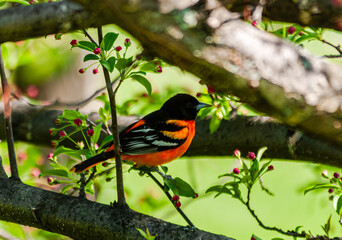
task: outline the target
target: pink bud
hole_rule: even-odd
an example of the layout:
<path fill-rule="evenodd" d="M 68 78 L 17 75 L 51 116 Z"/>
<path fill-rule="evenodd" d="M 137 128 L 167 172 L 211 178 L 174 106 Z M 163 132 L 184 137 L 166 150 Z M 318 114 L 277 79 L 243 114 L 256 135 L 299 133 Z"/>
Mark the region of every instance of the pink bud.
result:
<path fill-rule="evenodd" d="M 334 178 L 339 178 L 340 177 L 339 173 L 336 172 L 333 174 Z"/>
<path fill-rule="evenodd" d="M 234 152 L 234 156 L 239 158 L 241 155 L 241 153 L 237 148 Z"/>
<path fill-rule="evenodd" d="M 158 73 L 162 73 L 162 67 L 161 66 L 157 66 L 155 71 Z"/>
<path fill-rule="evenodd" d="M 73 39 L 70 43 L 73 47 L 77 45 L 78 41 L 75 39 Z"/>
<path fill-rule="evenodd" d="M 82 74 L 86 71 L 82 68 L 80 70 L 79 68 L 79 73 Z"/>
<path fill-rule="evenodd" d="M 180 197 L 178 195 L 174 195 L 172 199 L 172 201 L 177 202 L 175 201 L 179 201 Z"/>
<path fill-rule="evenodd" d="M 82 125 L 82 120 L 80 119 L 75 119 L 74 122 L 74 124 L 78 126 Z"/>
<path fill-rule="evenodd" d="M 248 154 L 248 158 L 252 160 L 255 159 L 255 153 L 253 152 L 249 152 Z"/>
<path fill-rule="evenodd" d="M 240 174 L 240 170 L 238 168 L 234 168 L 233 171 L 235 174 Z"/>
<path fill-rule="evenodd" d="M 122 47 L 120 46 L 118 46 L 114 49 L 118 52 L 122 50 Z"/>
<path fill-rule="evenodd" d="M 48 155 L 48 159 L 52 160 L 53 158 L 53 153 L 49 153 Z"/>
<path fill-rule="evenodd" d="M 181 202 L 180 201 L 176 201 L 174 204 L 176 208 L 180 208 L 181 206 Z"/>
<path fill-rule="evenodd" d="M 53 179 L 55 178 L 49 177 L 47 178 L 47 182 L 49 185 L 53 185 L 55 180 Z"/>
<path fill-rule="evenodd" d="M 65 131 L 60 131 L 59 133 L 60 137 L 65 137 L 66 135 Z"/>
<path fill-rule="evenodd" d="M 126 38 L 124 42 L 124 44 L 127 48 L 128 47 L 131 45 L 131 40 L 128 38 Z"/>
<path fill-rule="evenodd" d="M 97 55 L 101 53 L 101 49 L 99 48 L 95 48 L 93 52 L 93 53 Z"/>
<path fill-rule="evenodd" d="M 98 73 L 98 69 L 93 69 L 93 74 L 97 74 Z"/>
<path fill-rule="evenodd" d="M 196 96 L 197 98 L 201 97 L 202 94 L 201 93 L 197 93 Z"/>
<path fill-rule="evenodd" d="M 90 136 L 90 137 L 94 135 L 94 130 L 93 129 L 89 129 L 87 132 L 87 135 Z"/>
<path fill-rule="evenodd" d="M 331 194 L 331 192 L 332 194 L 334 190 L 331 188 L 327 191 Z"/>
<path fill-rule="evenodd" d="M 273 165 L 269 165 L 268 168 L 269 172 L 270 171 L 274 170 L 274 166 Z"/>
<path fill-rule="evenodd" d="M 288 28 L 287 31 L 289 34 L 293 34 L 296 30 L 297 29 L 293 26 L 292 26 Z"/>

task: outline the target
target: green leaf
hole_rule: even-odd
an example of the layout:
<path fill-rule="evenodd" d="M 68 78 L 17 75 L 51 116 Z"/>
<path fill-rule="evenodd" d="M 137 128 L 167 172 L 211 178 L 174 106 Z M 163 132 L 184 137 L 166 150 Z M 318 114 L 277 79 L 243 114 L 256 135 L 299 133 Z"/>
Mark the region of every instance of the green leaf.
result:
<path fill-rule="evenodd" d="M 109 65 L 110 69 L 109 68 L 109 72 L 113 72 L 115 65 L 115 63 L 117 59 L 116 58 L 112 56 L 113 57 L 108 58 L 107 61 Z"/>
<path fill-rule="evenodd" d="M 82 116 L 79 112 L 75 110 L 71 110 L 65 109 L 63 112 L 62 117 L 68 120 L 73 120 L 78 118 L 82 118 Z"/>
<path fill-rule="evenodd" d="M 146 75 L 146 72 L 141 71 L 137 71 L 135 72 L 131 72 L 130 76 L 131 75 L 136 75 L 137 74 Z"/>
<path fill-rule="evenodd" d="M 259 162 L 257 158 L 256 157 L 253 161 L 253 162 L 250 168 L 250 173 L 252 182 L 254 183 L 257 178 L 260 176 L 258 176 L 259 170 Z"/>
<path fill-rule="evenodd" d="M 104 48 L 105 51 L 109 51 L 111 49 L 119 34 L 111 32 L 109 32 L 104 36 L 103 40 L 103 44 Z"/>
<path fill-rule="evenodd" d="M 227 187 L 220 185 L 215 185 L 217 186 L 213 186 L 206 190 L 206 193 L 215 192 L 219 193 L 215 195 L 215 198 L 222 194 L 224 194 L 233 195 L 233 194 Z"/>
<path fill-rule="evenodd" d="M 330 228 L 331 224 L 331 219 L 332 215 L 331 214 L 327 221 L 325 225 L 323 226 L 321 226 L 326 235 L 329 237 Z"/>
<path fill-rule="evenodd" d="M 92 140 L 94 144 L 96 144 L 100 136 L 101 131 L 102 127 L 102 124 L 100 124 L 93 128 L 94 130 L 94 135 L 92 136 Z"/>
<path fill-rule="evenodd" d="M 222 119 L 217 118 L 216 115 L 217 114 L 213 114 L 210 120 L 209 129 L 211 134 L 212 134 L 217 131 L 219 127 L 222 120 Z"/>
<path fill-rule="evenodd" d="M 186 182 L 180 178 L 177 177 L 173 179 L 164 179 L 165 184 L 176 194 L 180 196 L 188 197 L 192 197 L 195 196 L 196 193 L 190 185 Z"/>
<path fill-rule="evenodd" d="M 79 41 L 79 45 L 78 43 L 76 46 L 82 49 L 90 51 L 94 51 L 95 48 L 97 48 L 96 44 L 93 43 L 88 41 Z"/>
<path fill-rule="evenodd" d="M 334 206 L 335 210 L 339 216 L 340 214 L 341 216 L 342 204 L 342 195 L 338 196 L 335 196 L 334 199 Z"/>
<path fill-rule="evenodd" d="M 28 2 L 24 0 L 3 0 L 5 1 L 0 0 L 0 3 L 1 5 L 6 3 L 7 2 L 14 2 L 24 5 L 30 5 L 29 2 Z"/>
<path fill-rule="evenodd" d="M 88 54 L 84 57 L 83 62 L 85 62 L 91 60 L 96 60 L 100 59 L 99 56 L 98 56 L 94 54 Z"/>
<path fill-rule="evenodd" d="M 61 169 L 50 169 L 52 170 L 47 170 L 42 172 L 39 176 L 39 177 L 48 176 L 57 176 L 67 178 L 69 178 L 69 172 L 66 171 Z"/>
<path fill-rule="evenodd" d="M 106 144 L 111 143 L 113 143 L 113 135 L 109 135 L 107 136 L 103 139 L 101 144 L 100 147 L 101 148 L 103 148 Z"/>
<path fill-rule="evenodd" d="M 109 63 L 105 60 L 101 59 L 100 61 L 99 59 L 100 64 L 104 67 L 110 72 L 111 71 L 111 67 Z"/>
<path fill-rule="evenodd" d="M 339 188 L 335 186 L 335 185 L 323 183 L 324 184 L 317 184 L 308 188 L 304 191 L 304 195 L 309 192 L 315 190 L 326 189 L 330 189 L 330 188 L 334 189 L 338 189 Z"/>
<path fill-rule="evenodd" d="M 162 165 L 161 167 L 162 171 L 166 174 L 168 171 L 168 167 Z"/>
<path fill-rule="evenodd" d="M 262 239 L 253 234 L 252 237 L 253 237 L 257 240 L 262 240 Z"/>
<path fill-rule="evenodd" d="M 72 184 L 70 184 L 65 186 L 61 189 L 61 193 L 66 195 L 68 191 L 74 187 L 74 185 Z"/>
<path fill-rule="evenodd" d="M 118 71 L 124 70 L 126 67 L 127 63 L 126 59 L 122 58 L 121 58 L 117 60 L 117 63 L 115 67 L 119 70 Z"/>
<path fill-rule="evenodd" d="M 150 96 L 152 92 L 152 87 L 150 82 L 143 76 L 139 75 L 131 75 L 131 78 L 137 81 L 142 85 L 144 86 L 147 91 Z"/>
<path fill-rule="evenodd" d="M 264 153 L 267 149 L 267 147 L 263 147 L 259 149 L 257 155 L 256 159 L 259 161 L 260 161 Z"/>
<path fill-rule="evenodd" d="M 81 150 L 78 150 L 67 148 L 63 146 L 59 146 L 55 151 L 53 157 L 58 156 L 60 154 L 64 154 L 77 159 L 82 160 L 82 155 L 86 155 L 89 154 L 89 151 L 85 149 Z"/>
<path fill-rule="evenodd" d="M 157 65 L 154 64 L 154 61 L 150 61 L 150 62 L 145 63 L 141 65 L 139 69 L 141 70 L 139 71 L 148 72 L 155 72 Z"/>
<path fill-rule="evenodd" d="M 218 178 L 227 177 L 231 177 L 241 180 L 242 178 L 236 174 L 232 173 L 225 173 L 227 174 L 222 174 L 218 176 Z"/>

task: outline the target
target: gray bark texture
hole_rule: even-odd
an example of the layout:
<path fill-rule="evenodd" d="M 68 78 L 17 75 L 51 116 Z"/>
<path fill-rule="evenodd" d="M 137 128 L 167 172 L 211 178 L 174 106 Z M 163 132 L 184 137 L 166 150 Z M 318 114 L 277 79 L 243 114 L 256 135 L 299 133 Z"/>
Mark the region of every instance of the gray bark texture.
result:
<path fill-rule="evenodd" d="M 146 239 L 135 229 L 139 228 L 145 231 L 147 227 L 152 236 L 157 234 L 159 239 L 177 239 L 181 240 L 206 239 L 229 240 L 231 238 L 206 232 L 196 229 L 191 229 L 163 221 L 134 211 L 126 207 L 118 206 L 114 203 L 113 206 L 106 205 L 94 202 L 78 197 L 72 197 L 26 185 L 18 181 L 0 178 L 0 220 L 8 221 L 30 226 L 65 235 L 75 239 L 92 240 L 96 239 L 111 240 L 116 239 L 121 240 Z"/>
<path fill-rule="evenodd" d="M 263 155 L 268 158 L 297 160 L 342 167 L 342 150 L 334 145 L 326 142 L 315 139 L 298 131 L 293 130 L 269 117 L 256 116 L 252 117 L 236 115 L 228 120 L 223 120 L 218 130 L 214 133 L 210 135 L 209 128 L 210 119 L 197 119 L 196 124 L 196 135 L 191 145 L 186 154 L 188 156 L 232 156 L 235 149 L 239 149 L 242 153 L 246 157 L 249 151 L 256 151 L 262 147 L 267 146 L 268 150 Z M 61 127 L 55 124 L 56 117 L 62 114 L 62 110 L 55 110 L 43 108 L 33 108 L 21 103 L 12 104 L 13 110 L 13 119 L 14 137 L 16 141 L 21 141 L 43 146 L 51 146 L 51 140 L 58 139 L 59 135 L 54 136 L 50 136 L 48 132 L 50 128 Z M 119 117 L 119 129 L 123 129 L 138 119 L 137 117 Z M 90 120 L 94 122 L 99 118 L 98 113 L 83 113 L 89 115 Z M 4 124 L 3 119 L 3 108 L 0 106 L 0 125 Z M 74 143 L 66 141 L 62 144 L 69 147 L 74 147 Z M 0 138 L 5 138 L 5 130 L 0 128 Z M 83 135 L 79 134 L 74 136 L 76 141 L 83 139 Z M 102 133 L 101 138 L 107 136 Z"/>

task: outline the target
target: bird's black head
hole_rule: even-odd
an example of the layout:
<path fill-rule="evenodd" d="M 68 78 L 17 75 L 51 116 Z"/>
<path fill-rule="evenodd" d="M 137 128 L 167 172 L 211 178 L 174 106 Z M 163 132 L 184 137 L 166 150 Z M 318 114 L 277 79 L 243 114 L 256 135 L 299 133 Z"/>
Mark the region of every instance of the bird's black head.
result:
<path fill-rule="evenodd" d="M 161 108 L 161 110 L 167 112 L 169 115 L 171 117 L 178 120 L 195 120 L 196 117 L 199 110 L 204 107 L 210 106 L 210 105 L 203 103 L 199 102 L 197 99 L 190 95 L 186 94 L 178 94 L 166 101 Z"/>

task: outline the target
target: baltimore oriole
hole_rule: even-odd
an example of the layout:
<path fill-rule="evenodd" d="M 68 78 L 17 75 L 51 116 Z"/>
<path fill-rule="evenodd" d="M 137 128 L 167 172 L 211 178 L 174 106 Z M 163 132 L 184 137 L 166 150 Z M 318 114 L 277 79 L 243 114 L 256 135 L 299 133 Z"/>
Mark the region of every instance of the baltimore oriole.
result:
<path fill-rule="evenodd" d="M 195 134 L 195 119 L 199 110 L 210 105 L 200 102 L 195 98 L 187 94 L 178 94 L 166 101 L 160 109 L 149 114 L 140 120 L 132 124 L 123 130 L 119 135 L 123 160 L 134 162 L 139 166 L 155 167 L 169 162 L 182 156 L 187 150 L 190 145 Z M 112 144 L 107 150 L 80 163 L 71 168 L 70 172 L 80 173 L 106 160 L 114 157 L 114 145 Z"/>

